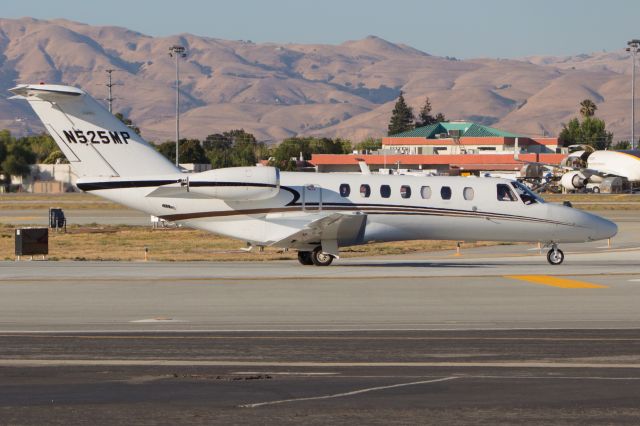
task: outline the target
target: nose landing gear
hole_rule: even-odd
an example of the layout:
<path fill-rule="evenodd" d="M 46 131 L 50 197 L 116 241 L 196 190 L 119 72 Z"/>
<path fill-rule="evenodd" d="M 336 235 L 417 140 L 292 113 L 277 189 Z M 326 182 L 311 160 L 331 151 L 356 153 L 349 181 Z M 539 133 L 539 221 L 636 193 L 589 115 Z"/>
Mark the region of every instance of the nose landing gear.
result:
<path fill-rule="evenodd" d="M 547 255 L 547 259 L 550 265 L 559 265 L 563 263 L 564 259 L 564 253 L 558 248 L 556 243 L 552 243 L 551 246 L 552 248 L 548 251 Z"/>

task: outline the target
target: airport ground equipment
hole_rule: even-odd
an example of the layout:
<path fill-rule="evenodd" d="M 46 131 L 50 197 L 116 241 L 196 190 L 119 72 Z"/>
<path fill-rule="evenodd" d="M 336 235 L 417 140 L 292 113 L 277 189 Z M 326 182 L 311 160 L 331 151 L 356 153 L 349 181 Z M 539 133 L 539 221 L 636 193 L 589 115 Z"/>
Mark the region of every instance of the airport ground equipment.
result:
<path fill-rule="evenodd" d="M 42 255 L 43 257 L 48 254 L 48 228 L 20 228 L 15 230 L 15 254 L 19 261 L 21 256 L 27 256 Z"/>
<path fill-rule="evenodd" d="M 62 228 L 66 233 L 66 227 L 67 221 L 63 211 L 61 208 L 49 208 L 49 227 L 58 231 Z"/>

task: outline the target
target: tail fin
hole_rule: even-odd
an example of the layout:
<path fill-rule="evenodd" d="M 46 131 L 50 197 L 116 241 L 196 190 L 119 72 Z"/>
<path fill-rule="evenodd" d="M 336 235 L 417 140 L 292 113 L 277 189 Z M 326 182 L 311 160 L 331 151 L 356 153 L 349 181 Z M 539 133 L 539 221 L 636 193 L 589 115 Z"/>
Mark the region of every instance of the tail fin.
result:
<path fill-rule="evenodd" d="M 75 87 L 56 85 L 37 85 L 23 84 L 9 90 L 16 95 L 11 99 L 24 99 L 29 103 L 68 160 L 79 177 L 137 176 L 171 174 L 179 172 L 178 168 L 159 153 L 149 144 L 115 117 L 87 93 Z"/>

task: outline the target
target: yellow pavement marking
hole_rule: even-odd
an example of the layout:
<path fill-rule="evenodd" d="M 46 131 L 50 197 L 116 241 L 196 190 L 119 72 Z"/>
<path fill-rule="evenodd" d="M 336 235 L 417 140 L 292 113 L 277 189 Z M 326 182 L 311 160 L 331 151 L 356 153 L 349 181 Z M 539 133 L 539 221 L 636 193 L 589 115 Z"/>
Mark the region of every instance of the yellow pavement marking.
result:
<path fill-rule="evenodd" d="M 511 275 L 504 277 L 538 284 L 545 285 L 568 289 L 593 289 L 608 288 L 608 286 L 581 281 L 545 275 Z"/>

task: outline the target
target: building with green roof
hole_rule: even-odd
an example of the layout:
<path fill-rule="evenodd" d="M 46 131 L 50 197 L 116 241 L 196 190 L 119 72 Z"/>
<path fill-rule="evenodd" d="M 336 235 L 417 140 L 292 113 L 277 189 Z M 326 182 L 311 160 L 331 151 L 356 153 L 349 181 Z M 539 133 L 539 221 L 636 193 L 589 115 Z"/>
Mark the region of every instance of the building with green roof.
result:
<path fill-rule="evenodd" d="M 438 135 L 446 134 L 449 135 L 452 131 L 460 133 L 453 133 L 461 137 L 504 137 L 515 138 L 524 136 L 475 123 L 463 121 L 455 121 L 453 122 L 445 122 L 435 123 L 427 126 L 421 127 L 390 136 L 390 138 L 415 137 L 423 137 L 429 139 L 436 139 Z"/>
<path fill-rule="evenodd" d="M 396 134 L 382 139 L 383 150 L 396 154 L 427 154 L 477 154 L 488 153 L 497 154 L 501 153 L 512 154 L 516 152 L 531 153 L 555 153 L 558 148 L 558 138 L 533 138 L 467 121 L 453 121 L 437 123 Z"/>

